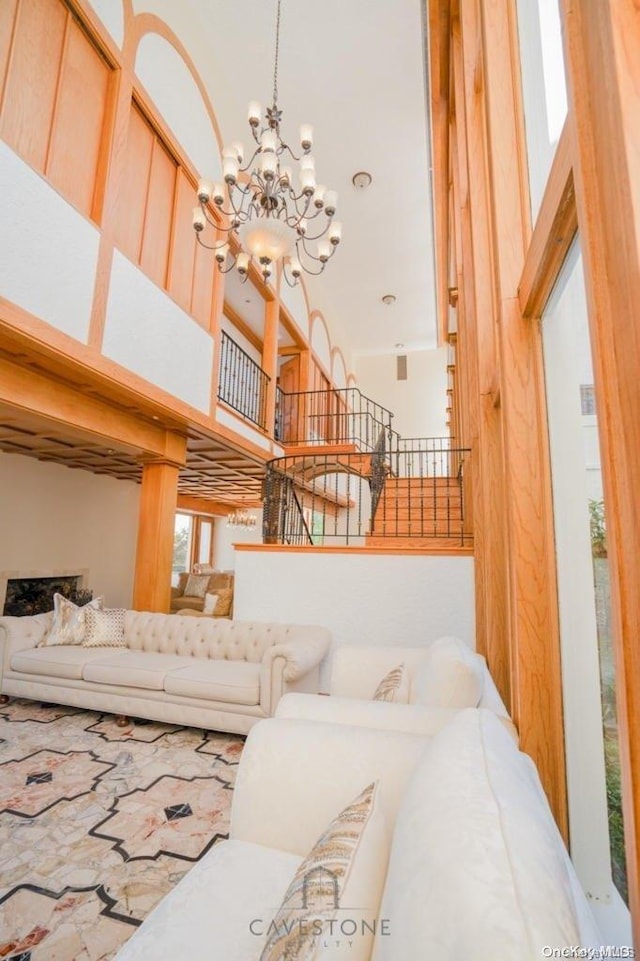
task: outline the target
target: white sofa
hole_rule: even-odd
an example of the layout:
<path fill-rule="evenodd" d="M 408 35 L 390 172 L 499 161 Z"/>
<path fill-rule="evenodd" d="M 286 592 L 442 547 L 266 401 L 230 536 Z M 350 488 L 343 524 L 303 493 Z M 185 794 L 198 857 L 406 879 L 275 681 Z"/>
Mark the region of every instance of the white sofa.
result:
<path fill-rule="evenodd" d="M 288 691 L 318 691 L 319 666 L 330 644 L 330 633 L 321 627 L 245 622 L 128 611 L 125 616 L 125 648 L 62 646 L 40 646 L 50 626 L 53 614 L 0 618 L 0 692 L 7 695 L 48 701 L 117 714 L 244 734 L 259 720 L 272 715 L 282 694 Z"/>
<path fill-rule="evenodd" d="M 597 947 L 601 939 L 547 804 L 535 769 L 491 711 L 470 709 L 461 711 L 433 738 L 308 721 L 268 720 L 251 731 L 241 759 L 232 807 L 230 839 L 215 846 L 162 901 L 117 955 L 116 961 L 210 961 L 258 961 L 270 923 L 297 868 L 333 817 L 373 780 L 379 780 L 380 799 L 390 837 L 379 846 L 378 863 L 388 864 L 381 901 L 339 907 L 334 934 L 313 958 L 372 961 L 540 961 L 544 948 Z M 341 922 L 362 909 L 378 920 L 373 950 L 356 935 L 347 946 Z"/>
<path fill-rule="evenodd" d="M 485 659 L 456 638 L 440 638 L 434 643 L 418 647 L 345 645 L 334 649 L 329 697 L 302 693 L 291 693 L 284 696 L 278 704 L 276 716 L 282 718 L 314 720 L 428 735 L 434 735 L 461 708 L 478 706 L 493 711 L 517 739 L 516 731 L 487 667 Z M 409 678 L 408 703 L 393 703 L 371 700 L 381 677 L 401 663 L 405 665 Z M 433 669 L 431 702 L 429 691 L 421 690 L 415 682 L 416 669 L 428 661 L 435 645 L 439 652 L 426 666 Z"/>

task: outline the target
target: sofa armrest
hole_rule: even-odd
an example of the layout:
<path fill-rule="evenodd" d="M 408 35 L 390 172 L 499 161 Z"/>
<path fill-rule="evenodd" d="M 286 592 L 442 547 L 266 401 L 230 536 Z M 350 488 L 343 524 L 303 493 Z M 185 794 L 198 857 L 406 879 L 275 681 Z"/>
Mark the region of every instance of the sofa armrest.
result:
<path fill-rule="evenodd" d="M 10 616 L 0 617 L 0 676 L 10 668 L 10 661 L 12 654 L 18 651 L 35 648 L 48 631 L 53 619 L 53 612 L 31 616 L 17 617 Z"/>
<path fill-rule="evenodd" d="M 172 586 L 171 589 L 171 598 L 172 600 L 183 596 L 183 592 L 177 587 Z"/>
<path fill-rule="evenodd" d="M 295 629 L 287 639 L 268 648 L 262 658 L 260 674 L 260 705 L 267 716 L 272 716 L 281 697 L 290 688 L 317 692 L 319 680 L 319 665 L 330 647 L 331 637 L 330 632 L 323 628 L 304 627 Z"/>
<path fill-rule="evenodd" d="M 372 781 L 380 780 L 380 796 L 383 812 L 391 829 L 407 783 L 425 748 L 424 738 L 413 735 L 297 720 L 265 719 L 251 729 L 244 748 L 234 789 L 230 833 L 231 839 L 246 841 L 305 856 L 334 816 Z"/>
<path fill-rule="evenodd" d="M 330 648 L 331 637 L 328 631 L 322 628 L 313 628 L 299 634 L 293 633 L 290 638 L 267 649 L 264 654 L 262 664 L 266 665 L 278 658 L 284 658 L 283 679 L 287 682 L 292 682 L 298 680 L 321 662 Z"/>

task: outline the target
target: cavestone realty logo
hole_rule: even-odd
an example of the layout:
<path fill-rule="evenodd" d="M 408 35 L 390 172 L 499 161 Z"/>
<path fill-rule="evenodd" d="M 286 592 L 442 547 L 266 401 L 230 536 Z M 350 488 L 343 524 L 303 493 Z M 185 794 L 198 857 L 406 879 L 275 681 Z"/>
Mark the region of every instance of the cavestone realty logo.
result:
<path fill-rule="evenodd" d="M 250 921 L 249 928 L 252 935 L 266 940 L 265 949 L 279 945 L 285 945 L 284 958 L 288 957 L 287 946 L 297 951 L 303 944 L 312 943 L 317 947 L 352 949 L 357 938 L 378 936 L 387 937 L 392 933 L 389 919 L 373 917 L 370 908 L 346 907 L 340 903 L 340 887 L 337 873 L 324 866 L 320 865 L 310 869 L 302 876 L 300 884 L 288 892 L 280 909 L 271 918 L 255 918 Z"/>

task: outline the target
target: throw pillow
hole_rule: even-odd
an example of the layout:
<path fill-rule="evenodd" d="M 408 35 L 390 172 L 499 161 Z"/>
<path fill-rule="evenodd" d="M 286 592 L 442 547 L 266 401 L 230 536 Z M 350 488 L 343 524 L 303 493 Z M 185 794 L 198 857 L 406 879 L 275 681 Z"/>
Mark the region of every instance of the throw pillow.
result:
<path fill-rule="evenodd" d="M 87 610 L 85 638 L 82 643 L 84 647 L 126 647 L 124 635 L 125 609 L 108 609 L 104 610 Z"/>
<path fill-rule="evenodd" d="M 204 614 L 213 614 L 219 598 L 219 595 L 214 593 L 208 593 L 208 591 L 205 595 L 203 611 Z"/>
<path fill-rule="evenodd" d="M 54 593 L 54 615 L 50 630 L 37 646 L 81 645 L 85 636 L 86 624 L 87 609 L 102 610 L 104 598 L 100 597 L 94 599 L 87 605 L 79 606 L 58 593 Z"/>
<path fill-rule="evenodd" d="M 477 707 L 482 695 L 484 680 L 484 661 L 462 641 L 458 638 L 444 636 L 433 642 L 428 648 L 424 658 L 418 665 L 414 673 L 413 685 L 415 702 L 432 707 L 453 708 Z"/>
<path fill-rule="evenodd" d="M 343 955 L 351 961 L 368 961 L 371 953 L 373 934 L 387 868 L 388 840 L 384 817 L 380 809 L 376 782 L 371 784 L 332 821 L 299 867 L 269 928 L 267 938 L 259 961 L 308 961 Z M 336 949 L 335 940 L 342 925 L 352 933 L 354 922 L 357 930 L 348 937 L 342 936 L 343 948 Z"/>
<path fill-rule="evenodd" d="M 407 704 L 409 700 L 409 684 L 407 671 L 404 662 L 388 672 L 378 685 L 373 696 L 373 700 Z"/>
<path fill-rule="evenodd" d="M 233 588 L 225 588 L 217 591 L 218 600 L 213 612 L 214 616 L 218 617 L 229 616 L 233 601 Z"/>
<path fill-rule="evenodd" d="M 207 588 L 209 580 L 208 575 L 203 575 L 189 574 L 184 591 L 184 595 L 204 598 Z"/>

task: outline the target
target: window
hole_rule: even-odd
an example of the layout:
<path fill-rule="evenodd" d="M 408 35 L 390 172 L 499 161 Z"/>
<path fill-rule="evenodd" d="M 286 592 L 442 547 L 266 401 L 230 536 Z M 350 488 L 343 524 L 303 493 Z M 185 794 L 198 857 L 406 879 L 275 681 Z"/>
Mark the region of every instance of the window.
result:
<path fill-rule="evenodd" d="M 98 186 L 102 184 L 106 171 L 103 155 L 104 131 L 111 88 L 112 70 L 62 0 L 4 0 L 0 7 L 0 81 L 4 86 L 0 124 L 0 134 L 15 151 L 34 168 L 45 175 L 56 188 L 84 214 L 97 221 L 100 215 Z"/>
<path fill-rule="evenodd" d="M 517 6 L 521 61 L 522 81 L 532 212 L 534 220 L 538 212 L 557 145 L 567 113 L 567 98 L 559 7 L 558 0 L 518 0 Z"/>
<path fill-rule="evenodd" d="M 175 517 L 172 574 L 172 587 L 177 585 L 180 573 L 192 571 L 196 564 L 212 565 L 213 556 L 213 538 L 214 522 L 212 518 L 178 512 Z"/>
<path fill-rule="evenodd" d="M 596 900 L 608 901 L 612 880 L 623 899 L 627 900 L 614 668 L 610 620 L 610 592 L 606 537 L 606 512 L 603 496 L 588 319 L 579 242 L 574 243 L 542 320 L 543 343 L 552 475 L 557 562 L 571 848 L 572 856 L 585 890 Z M 592 414 L 594 423 L 584 421 L 584 414 Z"/>

